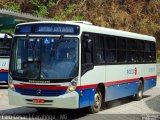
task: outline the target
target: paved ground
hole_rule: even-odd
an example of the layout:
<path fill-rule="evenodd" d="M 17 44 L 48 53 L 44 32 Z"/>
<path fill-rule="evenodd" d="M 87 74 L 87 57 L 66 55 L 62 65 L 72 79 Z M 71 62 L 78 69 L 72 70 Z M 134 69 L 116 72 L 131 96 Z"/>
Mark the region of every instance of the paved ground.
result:
<path fill-rule="evenodd" d="M 28 108 L 11 106 L 8 104 L 7 87 L 3 86 L 0 86 L 0 119 L 6 120 L 10 119 L 21 119 L 25 120 L 40 119 L 42 120 L 47 119 L 51 120 L 52 119 L 77 119 L 81 120 L 83 119 L 92 120 L 96 119 L 99 120 L 103 119 L 104 120 L 160 120 L 160 92 L 159 94 L 160 88 L 160 75 L 157 82 L 157 86 L 150 90 L 144 93 L 144 98 L 140 101 L 133 101 L 133 99 L 129 97 L 130 98 L 125 98 L 114 101 L 107 103 L 106 104 L 100 112 L 96 114 L 88 114 L 86 110 L 85 109 L 75 110 L 65 110 L 60 109 L 52 110 L 41 113 L 32 108 Z"/>

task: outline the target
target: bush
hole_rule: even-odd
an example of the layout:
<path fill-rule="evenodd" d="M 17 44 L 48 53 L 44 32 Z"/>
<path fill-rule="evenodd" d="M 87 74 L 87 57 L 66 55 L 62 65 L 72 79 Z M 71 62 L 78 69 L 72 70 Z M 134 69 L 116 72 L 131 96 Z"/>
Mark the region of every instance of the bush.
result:
<path fill-rule="evenodd" d="M 4 7 L 5 9 L 10 10 L 16 12 L 21 12 L 20 5 L 16 3 L 12 2 L 9 2 L 5 4 Z"/>
<path fill-rule="evenodd" d="M 30 1 L 34 9 L 32 10 L 34 14 L 40 17 L 45 17 L 49 15 L 49 8 L 50 8 L 55 5 L 54 1 L 52 0 L 42 0 L 44 1 L 36 0 L 32 0 Z"/>

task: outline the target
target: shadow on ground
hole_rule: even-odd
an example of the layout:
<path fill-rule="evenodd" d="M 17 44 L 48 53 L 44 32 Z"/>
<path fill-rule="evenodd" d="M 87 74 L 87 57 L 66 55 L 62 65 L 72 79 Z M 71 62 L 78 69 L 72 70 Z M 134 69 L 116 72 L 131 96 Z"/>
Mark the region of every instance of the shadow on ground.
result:
<path fill-rule="evenodd" d="M 160 95 L 159 95 L 157 96 L 156 96 L 146 101 L 145 102 L 148 107 L 154 111 L 159 112 L 160 114 Z"/>
<path fill-rule="evenodd" d="M 83 108 L 84 109 L 69 110 L 71 109 L 60 109 L 46 110 L 39 112 L 36 109 L 32 108 L 17 107 L 17 108 L 10 109 L 6 110 L 0 111 L 0 116 L 3 116 L 3 118 L 9 116 L 14 118 L 16 117 L 20 118 L 33 119 L 34 120 L 38 119 L 43 120 L 60 119 L 85 119 L 94 120 L 95 118 L 100 119 L 108 118 L 109 120 L 114 117 L 114 118 L 119 120 L 119 116 L 121 116 L 121 118 L 124 118 L 125 116 L 125 120 L 130 120 L 131 117 L 130 116 L 134 117 L 137 120 L 142 119 L 142 116 L 140 115 L 125 115 L 127 114 L 121 115 L 119 114 L 115 115 L 109 114 L 111 115 L 104 114 L 106 115 L 98 114 L 90 114 L 87 110 Z M 132 97 L 128 97 L 126 98 L 125 98 L 108 102 L 103 105 L 102 110 L 105 110 L 110 109 L 114 107 L 117 107 L 121 105 L 129 103 L 134 101 Z M 148 97 L 150 96 L 144 96 L 144 98 Z"/>
<path fill-rule="evenodd" d="M 118 107 L 118 106 L 132 102 L 134 102 L 135 101 L 133 97 L 127 97 L 123 98 L 111 101 L 104 104 L 103 103 L 102 110 L 109 109 L 114 107 Z M 150 97 L 149 95 L 145 95 L 144 94 L 143 99 Z"/>
<path fill-rule="evenodd" d="M 61 109 L 45 110 L 40 112 L 33 108 L 29 108 L 19 107 L 17 108 L 16 108 L 0 111 L 0 119 L 2 119 L 6 117 L 6 118 L 9 117 L 13 119 L 22 118 L 24 118 L 28 120 L 29 119 L 38 120 L 36 119 L 42 120 L 63 119 L 77 119 L 83 117 L 84 117 L 88 114 L 86 110 L 84 109 L 78 109 L 74 110 L 70 109 Z"/>
<path fill-rule="evenodd" d="M 22 108 L 16 108 L 8 110 L 11 111 L 16 111 L 18 112 L 20 110 L 24 111 L 24 109 L 25 109 L 26 113 L 22 113 L 22 114 L 14 112 L 16 113 L 12 114 L 1 114 L 1 110 L 0 113 L 0 119 L 2 119 L 2 120 L 7 118 L 11 119 L 15 119 L 32 120 L 64 120 L 68 120 L 66 119 L 72 120 L 76 119 L 81 120 L 87 119 L 88 120 L 143 120 L 148 120 L 148 117 L 150 115 L 144 116 L 140 114 L 88 114 L 85 109 L 73 110 L 63 109 L 59 109 L 51 110 L 43 112 L 38 112 L 34 109 L 30 109 L 31 110 L 27 113 L 27 109 L 30 110 L 28 109 L 30 108 L 24 108 L 20 107 Z M 143 118 L 147 118 L 147 119 L 143 119 Z M 158 117 L 159 119 L 159 116 Z"/>

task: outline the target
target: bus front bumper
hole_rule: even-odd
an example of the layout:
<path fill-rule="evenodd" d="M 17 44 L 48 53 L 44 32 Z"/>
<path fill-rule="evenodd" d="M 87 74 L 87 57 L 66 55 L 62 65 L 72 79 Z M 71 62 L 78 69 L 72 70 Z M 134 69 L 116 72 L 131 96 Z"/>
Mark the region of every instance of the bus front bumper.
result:
<path fill-rule="evenodd" d="M 75 91 L 60 96 L 54 97 L 37 96 L 33 96 L 21 95 L 21 94 L 14 91 L 9 88 L 8 90 L 9 100 L 9 104 L 12 105 L 22 106 L 27 107 L 40 108 L 44 107 L 42 108 L 60 108 L 75 109 L 79 108 L 79 94 Z M 39 103 L 39 104 L 33 102 L 33 99 L 42 99 L 46 102 L 43 103 Z"/>

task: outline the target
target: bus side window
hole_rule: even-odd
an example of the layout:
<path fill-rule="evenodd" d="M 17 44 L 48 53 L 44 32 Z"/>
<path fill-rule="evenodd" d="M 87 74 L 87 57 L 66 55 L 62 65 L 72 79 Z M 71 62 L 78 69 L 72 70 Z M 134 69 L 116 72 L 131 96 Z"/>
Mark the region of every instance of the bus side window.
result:
<path fill-rule="evenodd" d="M 125 63 L 126 61 L 126 38 L 121 37 L 117 37 L 117 62 L 121 63 Z"/>
<path fill-rule="evenodd" d="M 145 61 L 148 62 L 156 62 L 156 50 L 155 47 L 156 49 L 155 42 L 152 42 L 146 41 L 145 44 Z"/>
<path fill-rule="evenodd" d="M 127 62 L 130 63 L 136 63 L 137 62 L 136 53 L 136 43 L 135 39 L 127 38 Z"/>
<path fill-rule="evenodd" d="M 136 39 L 136 57 L 137 63 L 141 63 L 144 62 L 144 42 L 145 41 Z"/>
<path fill-rule="evenodd" d="M 151 56 L 152 62 L 156 62 L 156 46 L 155 42 L 151 42 Z"/>
<path fill-rule="evenodd" d="M 145 41 L 145 62 L 151 62 L 151 43 L 149 41 Z"/>
<path fill-rule="evenodd" d="M 104 46 L 104 39 L 105 37 L 101 35 L 96 35 L 95 43 L 96 53 L 96 63 L 98 64 L 105 63 L 105 61 L 104 58 L 105 60 L 104 55 L 104 49 L 105 51 Z"/>
<path fill-rule="evenodd" d="M 106 36 L 105 43 L 105 60 L 107 64 L 110 63 L 116 63 L 117 62 L 116 49 L 116 37 L 108 36 Z"/>
<path fill-rule="evenodd" d="M 81 61 L 82 59 L 82 75 L 88 71 L 94 68 L 92 67 L 94 66 L 93 63 L 93 40 L 88 36 L 91 34 L 85 33 L 87 34 L 83 34 L 82 39 L 82 46 L 81 44 L 82 48 L 81 46 L 82 52 L 81 57 L 82 57 Z"/>

